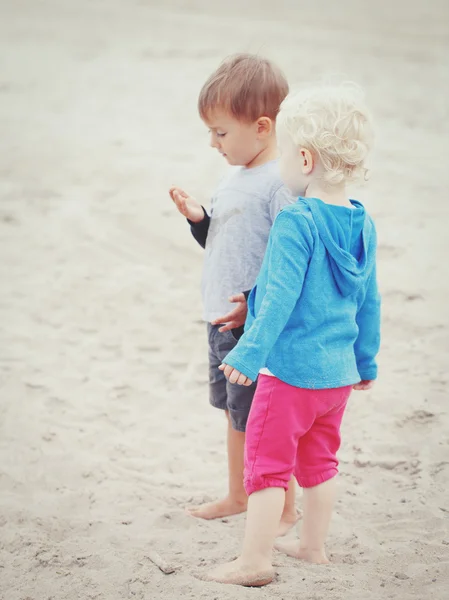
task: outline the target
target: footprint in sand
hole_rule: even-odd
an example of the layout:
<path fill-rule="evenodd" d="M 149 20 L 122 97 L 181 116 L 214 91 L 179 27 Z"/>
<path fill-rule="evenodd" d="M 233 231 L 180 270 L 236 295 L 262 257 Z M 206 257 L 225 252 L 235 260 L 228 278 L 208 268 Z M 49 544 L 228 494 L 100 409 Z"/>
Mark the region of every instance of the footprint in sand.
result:
<path fill-rule="evenodd" d="M 156 517 L 154 521 L 154 527 L 159 528 L 176 530 L 189 529 L 197 525 L 197 522 L 184 512 L 185 511 L 178 510 L 180 511 L 174 511 L 166 512 Z"/>
<path fill-rule="evenodd" d="M 396 425 L 401 428 L 411 424 L 424 425 L 438 421 L 438 416 L 434 413 L 421 409 L 412 412 L 411 414 L 396 422 Z"/>

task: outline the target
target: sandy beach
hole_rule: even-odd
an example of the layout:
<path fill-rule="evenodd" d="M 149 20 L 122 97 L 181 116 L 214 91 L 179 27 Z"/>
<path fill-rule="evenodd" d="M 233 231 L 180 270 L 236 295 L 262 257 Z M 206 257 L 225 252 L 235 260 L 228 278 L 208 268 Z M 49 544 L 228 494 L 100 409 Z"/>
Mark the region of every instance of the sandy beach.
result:
<path fill-rule="evenodd" d="M 449 364 L 448 272 L 449 6 L 445 0 L 430 0 L 417 6 L 403 0 L 325 2 L 267 1 L 145 0 L 0 0 L 0 390 L 0 599 L 5 600 L 194 600 L 268 599 L 297 600 L 446 600 L 449 596 Z M 383 298 L 383 342 L 378 383 L 370 393 L 353 393 L 344 424 L 338 502 L 329 542 L 331 567 L 313 566 L 276 554 L 277 582 L 260 590 L 201 582 L 193 577 L 194 570 L 233 558 L 243 537 L 244 515 L 217 521 L 198 521 L 184 513 L 184 506 L 223 495 L 227 484 L 224 416 L 208 404 L 206 337 L 199 290 L 202 253 L 167 195 L 169 186 L 181 185 L 205 205 L 227 164 L 208 145 L 208 135 L 196 112 L 197 94 L 204 80 L 226 55 L 239 51 L 259 52 L 278 62 L 295 88 L 325 75 L 343 77 L 363 84 L 376 119 L 377 139 L 371 162 L 372 180 L 356 193 L 375 217 L 379 234 L 379 280 Z M 154 551 L 176 569 L 167 576 L 150 560 Z"/>

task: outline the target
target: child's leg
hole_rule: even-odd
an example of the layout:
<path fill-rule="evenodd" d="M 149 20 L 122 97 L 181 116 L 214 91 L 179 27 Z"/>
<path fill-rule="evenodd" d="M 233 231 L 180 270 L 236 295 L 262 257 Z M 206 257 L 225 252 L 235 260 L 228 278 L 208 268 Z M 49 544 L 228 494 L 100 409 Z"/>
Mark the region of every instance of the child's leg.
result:
<path fill-rule="evenodd" d="M 188 508 L 189 514 L 198 518 L 202 518 L 207 520 L 225 517 L 242 513 L 246 511 L 248 498 L 243 483 L 244 451 L 245 433 L 238 431 L 233 428 L 228 412 L 226 410 L 227 422 L 228 420 L 227 431 L 228 471 L 228 494 L 222 499 L 197 506 Z"/>
<path fill-rule="evenodd" d="M 285 495 L 285 502 L 279 526 L 277 533 L 277 537 L 281 537 L 286 535 L 298 521 L 298 520 L 302 518 L 302 513 L 297 510 L 296 505 L 296 478 L 292 475 L 288 485 L 288 489 Z"/>
<path fill-rule="evenodd" d="M 295 540 L 279 542 L 275 546 L 277 550 L 295 558 L 318 564 L 327 564 L 329 561 L 326 554 L 325 547 L 325 543 L 329 528 L 336 496 L 336 478 L 335 476 L 325 482 L 311 488 L 305 488 L 303 496 L 303 520 L 299 529 L 300 540 Z"/>
<path fill-rule="evenodd" d="M 285 500 L 285 493 L 295 465 L 298 439 L 305 432 L 301 420 L 295 417 L 296 406 L 294 400 L 295 389 L 272 377 L 260 377 L 248 423 L 245 450 L 245 486 L 249 496 L 248 513 L 242 554 L 237 560 L 214 569 L 205 577 L 209 580 L 245 585 L 263 585 L 270 582 L 275 576 L 271 565 L 273 546 Z"/>
<path fill-rule="evenodd" d="M 325 482 L 311 488 L 305 488 L 303 497 L 304 515 L 304 521 L 301 525 L 300 532 L 299 557 L 314 563 L 325 563 L 329 562 L 326 555 L 325 548 L 325 544 L 330 524 L 336 496 L 336 478 L 335 476 Z"/>
<path fill-rule="evenodd" d="M 241 513 L 246 510 L 248 500 L 243 483 L 245 430 L 256 388 L 256 383 L 249 387 L 228 383 L 219 367 L 227 355 L 236 345 L 237 341 L 231 332 L 219 333 L 219 327 L 208 324 L 209 358 L 209 379 L 210 403 L 215 407 L 226 411 L 227 421 L 228 479 L 228 493 L 223 499 L 187 508 L 188 513 L 198 518 L 209 519 L 221 518 Z M 279 525 L 278 535 L 284 535 L 292 528 L 299 518 L 295 506 L 295 488 L 292 484 L 286 496 L 285 506 Z"/>
<path fill-rule="evenodd" d="M 329 392 L 325 403 L 333 407 L 317 418 L 310 430 L 299 440 L 296 474 L 300 485 L 304 487 L 303 500 L 303 519 L 300 529 L 300 541 L 280 542 L 275 545 L 277 549 L 291 556 L 311 562 L 324 564 L 329 562 L 325 550 L 325 543 L 329 528 L 336 495 L 336 477 L 338 470 L 338 462 L 336 455 L 340 445 L 340 427 L 351 387 L 335 390 L 320 390 L 319 395 L 323 392 Z"/>
<path fill-rule="evenodd" d="M 245 433 L 238 431 L 234 429 L 228 411 L 226 412 L 228 422 L 227 435 L 228 467 L 229 484 L 228 493 L 225 498 L 198 506 L 188 508 L 189 514 L 198 518 L 210 519 L 221 518 L 241 513 L 247 510 L 248 498 L 244 486 L 244 453 Z M 297 511 L 295 502 L 296 494 L 296 480 L 292 474 L 285 497 L 285 501 L 275 537 L 285 536 L 303 515 Z"/>
<path fill-rule="evenodd" d="M 272 566 L 272 556 L 273 544 L 276 537 L 285 500 L 285 493 L 283 488 L 277 487 L 271 487 L 255 492 L 249 497 L 245 536 L 241 556 L 232 562 L 221 565 L 205 575 L 204 579 L 223 583 L 247 586 L 261 586 L 270 583 L 274 577 L 274 572 Z"/>
<path fill-rule="evenodd" d="M 234 429 L 229 412 L 226 410 L 227 424 L 227 441 L 228 463 L 229 490 L 228 497 L 232 500 L 239 512 L 246 510 L 248 498 L 243 484 L 244 464 L 244 455 L 245 433 Z"/>
<path fill-rule="evenodd" d="M 205 519 L 221 518 L 241 513 L 247 510 L 247 495 L 245 491 L 243 481 L 245 430 L 247 420 L 255 390 L 255 384 L 250 388 L 229 384 L 224 375 L 218 368 L 227 354 L 233 349 L 237 343 L 231 332 L 220 333 L 217 327 L 208 325 L 209 341 L 209 366 L 210 404 L 226 412 L 227 422 L 228 480 L 228 493 L 223 499 L 188 508 L 188 512 L 193 516 Z"/>
<path fill-rule="evenodd" d="M 249 498 L 248 503 L 248 510 L 244 540 L 240 559 L 243 564 L 259 566 L 257 567 L 267 569 L 271 567 L 273 543 L 278 531 L 279 522 L 283 509 L 285 501 L 285 492 L 283 488 L 277 487 L 269 487 L 253 493 Z"/>

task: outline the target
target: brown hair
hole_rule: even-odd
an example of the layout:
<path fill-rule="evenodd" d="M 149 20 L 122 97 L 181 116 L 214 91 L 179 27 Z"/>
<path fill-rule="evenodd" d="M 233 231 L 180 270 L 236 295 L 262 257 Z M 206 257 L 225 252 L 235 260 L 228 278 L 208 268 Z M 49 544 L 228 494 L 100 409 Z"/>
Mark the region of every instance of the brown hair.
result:
<path fill-rule="evenodd" d="M 275 120 L 282 102 L 288 93 L 288 83 L 282 71 L 268 60 L 252 54 L 236 54 L 226 59 L 209 78 L 204 85 L 199 95 L 198 106 L 199 114 L 205 121 L 214 109 L 223 109 L 238 119 L 244 121 L 253 122 L 263 115 Z"/>

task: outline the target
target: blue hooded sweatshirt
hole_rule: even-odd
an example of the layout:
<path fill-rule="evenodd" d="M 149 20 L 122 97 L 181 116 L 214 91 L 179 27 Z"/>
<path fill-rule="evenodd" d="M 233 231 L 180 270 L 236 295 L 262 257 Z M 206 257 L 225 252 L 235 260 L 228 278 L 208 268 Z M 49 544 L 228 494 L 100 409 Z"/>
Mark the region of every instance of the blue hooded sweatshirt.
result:
<path fill-rule="evenodd" d="M 261 368 L 266 367 L 279 379 L 293 386 L 310 389 L 321 389 L 341 387 L 377 377 L 376 357 L 380 341 L 380 300 L 376 278 L 376 233 L 374 224 L 361 203 L 351 200 L 352 208 L 327 204 L 316 198 L 300 198 L 296 204 L 285 207 L 278 215 L 272 228 L 262 267 L 248 300 L 248 315 L 244 334 L 235 348 L 227 356 L 224 362 L 255 381 Z"/>

